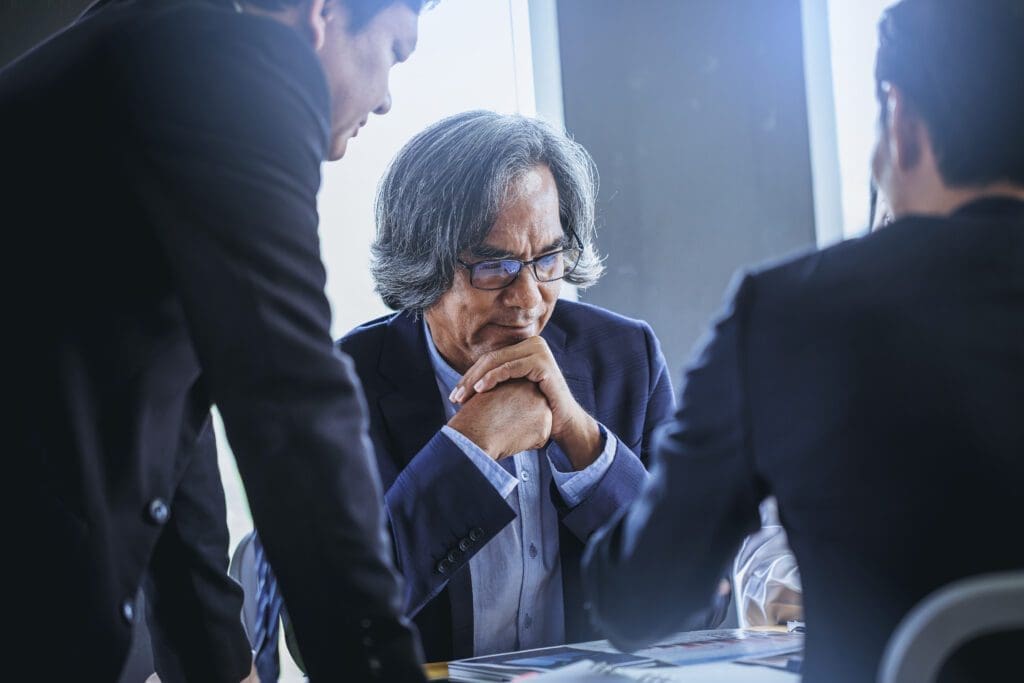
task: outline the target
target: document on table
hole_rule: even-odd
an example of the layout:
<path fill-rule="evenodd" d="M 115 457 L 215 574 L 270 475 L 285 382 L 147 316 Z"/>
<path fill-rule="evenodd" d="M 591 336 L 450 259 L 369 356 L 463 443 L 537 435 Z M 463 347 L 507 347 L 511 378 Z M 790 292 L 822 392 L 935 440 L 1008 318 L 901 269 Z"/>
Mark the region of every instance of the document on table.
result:
<path fill-rule="evenodd" d="M 628 668 L 615 669 L 596 662 L 584 661 L 544 674 L 524 675 L 513 680 L 519 683 L 620 683 L 741 683 L 800 683 L 800 674 L 769 667 L 750 666 L 737 662 L 723 662 L 676 667 Z"/>
<path fill-rule="evenodd" d="M 803 634 L 729 629 L 679 633 L 651 647 L 631 653 L 622 653 L 607 641 L 597 641 L 478 657 L 452 662 L 449 666 L 450 680 L 467 682 L 488 681 L 510 681 L 526 674 L 572 671 L 568 667 L 582 663 L 598 668 L 589 671 L 617 672 L 627 675 L 649 674 L 657 669 L 659 674 L 668 675 L 677 667 L 693 669 L 696 665 L 758 659 L 765 668 L 779 664 L 768 664 L 766 658 L 799 653 L 803 646 Z M 790 677 L 775 680 L 794 681 L 791 673 L 785 670 L 789 659 L 782 658 L 782 670 L 767 668 L 768 673 L 785 674 Z M 736 665 L 738 677 L 747 671 L 746 679 L 756 674 L 749 671 L 761 667 Z M 672 677 L 658 680 L 677 680 Z"/>

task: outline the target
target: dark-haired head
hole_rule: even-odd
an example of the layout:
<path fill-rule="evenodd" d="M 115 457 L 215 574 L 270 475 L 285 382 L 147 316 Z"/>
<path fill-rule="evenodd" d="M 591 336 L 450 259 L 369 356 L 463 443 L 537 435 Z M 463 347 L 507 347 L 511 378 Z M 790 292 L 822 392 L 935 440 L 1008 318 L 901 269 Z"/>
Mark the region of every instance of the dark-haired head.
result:
<path fill-rule="evenodd" d="M 945 206 L 936 205 L 928 212 L 928 197 L 937 181 L 954 194 L 1006 188 L 1011 192 L 1024 187 L 1024 80 L 1020 77 L 1024 58 L 1024 4 L 1018 0 L 903 0 L 889 8 L 881 17 L 875 75 L 880 106 L 879 139 L 873 161 L 874 176 L 896 216 L 910 212 L 942 213 Z M 929 165 L 934 166 L 934 179 L 921 176 Z"/>
<path fill-rule="evenodd" d="M 348 142 L 368 120 L 370 113 L 382 115 L 390 110 L 389 74 L 392 67 L 408 58 L 416 47 L 419 13 L 424 6 L 433 3 L 427 0 L 231 0 L 247 12 L 269 16 L 291 26 L 312 45 L 323 68 L 331 100 L 331 138 L 328 159 L 338 159 L 345 153 Z"/>
<path fill-rule="evenodd" d="M 330 142 L 327 157 L 333 160 L 342 157 L 349 142 L 366 123 L 371 113 L 382 115 L 390 111 L 391 101 L 388 81 L 391 68 L 411 55 L 417 43 L 419 14 L 426 7 L 434 5 L 439 0 L 204 0 L 209 4 L 240 12 L 265 16 L 293 28 L 315 51 L 323 69 L 331 100 Z M 84 20 L 105 9 L 143 0 L 96 0 L 79 18 Z M 147 0 L 155 5 L 165 0 Z"/>

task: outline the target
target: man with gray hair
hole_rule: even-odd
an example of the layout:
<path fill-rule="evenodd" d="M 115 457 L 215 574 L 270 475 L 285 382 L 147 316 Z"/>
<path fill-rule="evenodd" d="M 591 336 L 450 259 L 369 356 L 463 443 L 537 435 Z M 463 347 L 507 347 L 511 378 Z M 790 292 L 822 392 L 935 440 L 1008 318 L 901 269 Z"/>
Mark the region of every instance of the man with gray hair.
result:
<path fill-rule="evenodd" d="M 595 248 L 596 169 L 585 149 L 540 120 L 475 110 L 448 118 L 419 133 L 399 153 L 379 187 L 373 272 L 378 292 L 397 313 L 365 324 L 340 340 L 340 349 L 353 358 L 369 404 L 372 437 L 384 485 L 397 562 L 405 580 L 405 608 L 420 628 L 427 660 L 441 660 L 594 638 L 584 615 L 578 577 L 580 552 L 591 533 L 636 496 L 647 476 L 645 467 L 654 428 L 673 411 L 672 388 L 659 343 L 649 325 L 591 306 L 558 298 L 563 280 L 582 288 L 595 283 L 604 269 Z"/>

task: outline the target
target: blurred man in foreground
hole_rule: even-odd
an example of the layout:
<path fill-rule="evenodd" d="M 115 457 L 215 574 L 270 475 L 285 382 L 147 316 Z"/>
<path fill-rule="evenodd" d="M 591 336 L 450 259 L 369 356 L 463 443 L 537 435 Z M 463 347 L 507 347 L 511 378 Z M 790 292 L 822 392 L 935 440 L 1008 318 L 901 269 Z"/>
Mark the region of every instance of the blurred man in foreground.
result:
<path fill-rule="evenodd" d="M 659 436 L 652 478 L 637 502 L 597 535 L 588 549 L 584 571 L 595 621 L 620 647 L 640 646 L 678 628 L 684 615 L 701 603 L 743 537 L 759 526 L 758 505 L 772 494 L 800 567 L 807 627 L 805 682 L 873 681 L 884 644 L 901 618 L 923 597 L 957 578 L 1024 567 L 1024 549 L 1010 520 L 1020 520 L 1020 491 L 1024 486 L 1024 130 L 1024 80 L 1024 4 L 1003 0 L 904 0 L 886 11 L 880 24 L 876 76 L 880 115 L 872 171 L 895 220 L 882 231 L 738 278 L 725 310 L 687 371 L 675 422 Z M 949 667 L 950 679 L 995 680 L 1020 647 L 1003 647 L 981 656 L 956 658 Z"/>

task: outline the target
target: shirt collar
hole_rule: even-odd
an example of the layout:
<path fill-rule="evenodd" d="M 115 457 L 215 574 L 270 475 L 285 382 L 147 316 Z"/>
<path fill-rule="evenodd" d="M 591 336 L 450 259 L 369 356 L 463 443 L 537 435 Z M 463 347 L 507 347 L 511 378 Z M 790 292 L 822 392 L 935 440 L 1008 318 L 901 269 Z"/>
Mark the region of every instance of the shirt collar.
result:
<path fill-rule="evenodd" d="M 442 356 L 437 349 L 433 341 L 431 332 L 424 317 L 422 321 L 424 329 L 427 348 L 430 359 L 436 378 L 448 392 L 452 391 L 461 379 L 462 375 L 452 368 Z"/>

